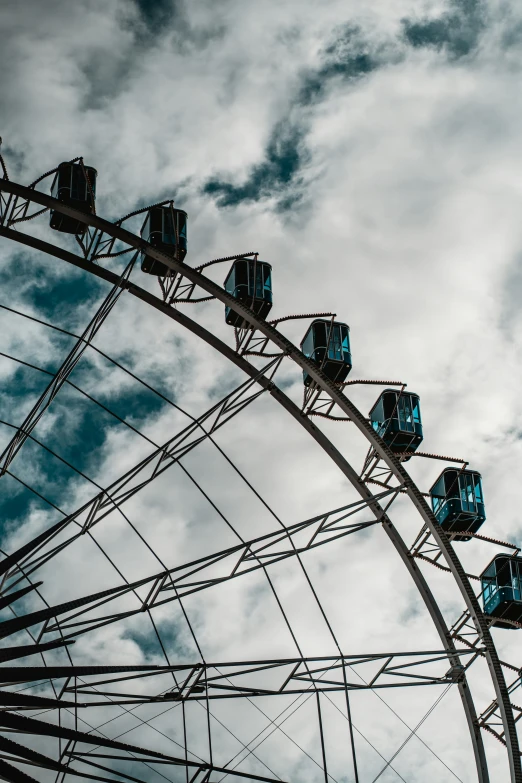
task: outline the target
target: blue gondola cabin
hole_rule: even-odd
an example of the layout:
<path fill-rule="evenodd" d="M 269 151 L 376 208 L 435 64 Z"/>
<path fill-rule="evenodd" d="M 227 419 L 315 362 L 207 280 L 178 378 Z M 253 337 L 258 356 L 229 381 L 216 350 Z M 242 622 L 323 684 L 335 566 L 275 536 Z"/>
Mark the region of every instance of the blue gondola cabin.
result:
<path fill-rule="evenodd" d="M 467 532 L 476 533 L 486 519 L 480 473 L 472 470 L 461 470 L 454 468 L 446 468 L 441 474 L 430 490 L 433 512 L 438 522 L 445 531 L 450 534 L 455 534 L 454 539 L 464 541 L 469 540 L 471 535 L 461 535 Z"/>
<path fill-rule="evenodd" d="M 328 320 L 318 319 L 313 321 L 305 335 L 301 344 L 301 349 L 304 355 L 320 367 L 325 375 L 334 382 L 340 383 L 344 381 L 352 368 L 349 333 L 349 328 L 347 324 Z M 309 386 L 313 379 L 305 369 L 303 373 L 305 386 Z"/>
<path fill-rule="evenodd" d="M 175 209 L 170 204 L 150 208 L 140 234 L 152 247 L 169 256 L 183 262 L 187 252 L 187 213 L 179 209 Z M 173 276 L 175 273 L 165 264 L 153 258 L 145 252 L 142 252 L 141 268 L 143 272 L 159 277 Z"/>
<path fill-rule="evenodd" d="M 51 196 L 64 204 L 81 212 L 94 215 L 95 207 L 96 178 L 98 174 L 94 168 L 76 163 L 62 162 L 58 167 L 51 189 Z M 71 234 L 83 234 L 87 230 L 87 225 L 70 216 L 63 214 L 55 209 L 50 211 L 50 225 L 54 230 Z"/>
<path fill-rule="evenodd" d="M 248 307 L 261 318 L 265 319 L 272 307 L 273 300 L 272 291 L 272 269 L 271 264 L 255 259 L 237 259 L 233 264 L 224 283 L 225 290 L 236 299 Z M 238 328 L 247 325 L 242 315 L 236 312 L 230 307 L 226 306 L 225 311 L 226 323 Z"/>
<path fill-rule="evenodd" d="M 522 623 L 522 557 L 510 557 L 502 554 L 496 556 L 481 575 L 482 592 L 484 612 L 487 616 L 498 618 L 495 623 L 495 627 L 514 629 L 518 627 L 506 621 Z"/>
<path fill-rule="evenodd" d="M 385 389 L 371 409 L 369 416 L 373 428 L 380 436 L 392 452 L 405 455 L 404 461 L 409 460 L 409 455 L 415 452 L 423 439 L 419 397 L 413 393 L 391 389 Z"/>

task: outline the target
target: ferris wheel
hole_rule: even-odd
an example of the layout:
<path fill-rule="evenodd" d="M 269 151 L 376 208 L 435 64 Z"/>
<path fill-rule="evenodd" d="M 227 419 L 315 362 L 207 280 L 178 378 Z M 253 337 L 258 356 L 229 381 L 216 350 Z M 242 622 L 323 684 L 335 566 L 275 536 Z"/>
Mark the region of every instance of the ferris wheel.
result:
<path fill-rule="evenodd" d="M 430 424 L 421 420 L 420 397 L 401 382 L 350 378 L 358 356 L 348 325 L 329 312 L 273 317 L 278 270 L 254 252 L 232 254 L 193 266 L 187 263 L 188 215 L 170 200 L 141 208 L 111 223 L 96 214 L 97 171 L 79 158 L 63 163 L 26 186 L 11 181 L 1 156 L 0 237 L 76 269 L 88 296 L 74 298 L 76 331 L 57 324 L 56 312 L 2 301 L 2 313 L 17 335 L 29 326 L 37 345 L 52 345 L 56 366 L 10 351 L 7 330 L 1 358 L 21 400 L 7 388 L 3 410 L 0 480 L 8 510 L 2 561 L 0 776 L 9 781 L 84 779 L 208 783 L 232 779 L 333 781 L 456 780 L 496 781 L 504 768 L 512 781 L 522 783 L 522 768 L 517 723 L 522 711 L 520 662 L 500 659 L 497 639 L 522 627 L 522 561 L 517 546 L 488 538 L 481 474 L 466 462 L 419 450 Z M 421 491 L 404 465 L 434 464 L 433 484 Z M 485 554 L 469 574 L 458 556 L 468 545 Z M 354 399 L 375 392 L 369 415 L 362 414 Z M 286 334 L 297 328 L 303 334 L 299 349 Z"/>

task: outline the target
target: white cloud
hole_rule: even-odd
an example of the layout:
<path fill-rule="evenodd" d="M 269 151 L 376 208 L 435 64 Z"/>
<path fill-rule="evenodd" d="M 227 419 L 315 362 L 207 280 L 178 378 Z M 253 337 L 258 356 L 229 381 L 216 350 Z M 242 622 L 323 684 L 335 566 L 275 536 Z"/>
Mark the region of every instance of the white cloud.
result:
<path fill-rule="evenodd" d="M 422 17 L 414 3 L 328 3 L 319 10 L 312 3 L 191 3 L 166 31 L 146 39 L 133 4 L 92 0 L 76 5 L 47 0 L 37 26 L 31 20 L 43 3 L 4 3 L 0 15 L 5 41 L 0 54 L 0 68 L 10 76 L 0 84 L 4 147 L 13 178 L 26 182 L 65 159 L 81 154 L 98 169 L 98 212 L 111 218 L 174 193 L 190 215 L 190 263 L 255 248 L 274 266 L 275 314 L 331 310 L 352 326 L 353 376 L 404 380 L 422 399 L 426 451 L 464 457 L 483 474 L 488 517 L 484 532 L 504 540 L 520 534 L 514 476 L 520 452 L 518 269 L 520 255 L 519 52 L 511 43 L 522 20 L 516 4 L 492 4 L 478 48 L 460 60 L 448 58 L 443 49 L 409 47 L 401 36 L 401 19 Z M 440 645 L 400 560 L 376 527 L 366 536 L 352 536 L 307 555 L 304 560 L 342 646 L 347 652 Z M 218 440 L 287 524 L 355 499 L 345 482 L 287 416 L 262 401 L 218 433 Z M 209 407 L 227 377 L 228 365 L 189 334 L 124 295 L 95 343 L 195 414 Z M 208 656 L 245 658 L 296 652 L 260 571 L 221 587 L 194 594 L 184 602 Z M 129 517 L 171 566 L 220 549 L 236 538 L 177 466 L 128 504 Z M 295 211 L 282 212 L 276 187 L 265 199 L 221 210 L 200 189 L 212 177 L 241 186 L 262 161 L 276 125 L 287 121 L 306 153 L 290 190 L 302 199 Z M 184 460 L 217 505 L 245 536 L 276 529 L 276 522 L 207 443 Z M 71 584 L 75 595 L 120 580 L 95 546 L 83 537 L 56 564 L 45 569 L 45 597 L 57 603 Z M 277 590 L 306 653 L 333 650 L 295 560 L 273 567 Z M 465 781 L 475 779 L 459 698 L 451 691 L 419 733 Z M 101 654 L 126 663 L 146 654 L 135 640 L 152 629 L 145 618 L 83 636 L 74 649 L 79 660 L 94 660 Z M 116 513 L 92 531 L 129 580 L 155 570 L 153 558 Z M 326 49 L 346 23 L 359 27 L 360 47 L 377 58 L 380 66 L 361 79 L 325 75 Z M 408 732 L 372 694 L 354 695 L 354 721 L 384 755 L 393 753 Z M 150 449 L 137 435 L 111 428 L 90 467 L 101 484 L 119 475 Z M 2 350 L 46 367 L 61 355 L 44 328 L 9 318 L 2 332 Z M 91 370 L 81 373 L 82 388 L 110 404 L 138 387 L 93 354 Z M 455 779 L 415 738 L 397 758 L 396 767 L 406 780 Z M 240 712 L 236 703 L 215 705 L 216 714 L 246 742 L 267 722 L 250 705 Z M 348 749 L 344 721 L 328 704 L 331 775 L 347 780 Z M 412 726 L 436 698 L 434 689 L 414 689 L 403 696 L 384 696 Z M 168 604 L 154 613 L 164 630 L 176 628 L 169 652 L 195 650 L 180 608 Z M 288 732 L 320 761 L 318 737 L 309 704 L 288 721 Z M 304 758 L 291 743 L 277 734 L 258 750 L 267 763 L 277 755 L 283 778 Z M 164 442 L 183 420 L 166 408 L 134 422 L 158 443 Z M 450 621 L 461 609 L 461 600 L 446 574 L 425 572 Z M 357 466 L 364 450 L 350 424 L 323 425 L 326 432 Z M 219 304 L 186 311 L 228 342 L 233 338 Z M 31 285 L 8 278 L 5 303 L 39 315 Z M 496 550 L 477 542 L 457 545 L 466 569 L 478 574 Z M 418 459 L 407 466 L 426 492 L 443 465 Z M 12 543 L 17 543 L 57 518 L 34 507 Z M 318 72 L 325 81 L 320 100 L 296 106 L 303 83 Z M 45 440 L 61 420 L 64 438 L 73 436 L 65 402 L 37 432 Z M 405 503 L 396 504 L 397 524 L 411 542 L 420 523 Z M 501 657 L 517 665 L 517 634 L 495 631 Z M 472 682 L 480 710 L 492 696 L 479 661 Z M 67 312 L 70 329 L 82 329 L 94 307 L 92 300 Z M 506 775 L 502 748 L 485 736 L 494 776 Z M 369 776 L 379 772 L 380 760 L 360 737 L 356 743 Z M 34 260 L 37 276 L 66 275 L 61 262 Z M 74 479 L 68 488 L 71 507 L 90 496 L 89 486 Z M 366 413 L 378 390 L 356 387 L 352 397 Z M 239 745 L 221 728 L 219 760 L 233 756 Z M 283 372 L 296 402 L 301 394 L 299 373 L 290 368 Z M 308 760 L 297 776 L 317 780 L 320 770 Z M 447 5 L 427 2 L 421 12 L 437 19 Z M 304 326 L 290 321 L 283 330 L 298 343 Z M 44 480 L 37 462 L 25 468 L 35 480 Z M 153 722 L 169 734 L 172 714 Z M 2 379 L 12 377 L 13 367 L 1 361 Z M 11 249 L 2 242 L 2 262 L 9 260 Z M 222 282 L 224 268 L 211 273 Z M 380 779 L 397 780 L 389 771 Z"/>

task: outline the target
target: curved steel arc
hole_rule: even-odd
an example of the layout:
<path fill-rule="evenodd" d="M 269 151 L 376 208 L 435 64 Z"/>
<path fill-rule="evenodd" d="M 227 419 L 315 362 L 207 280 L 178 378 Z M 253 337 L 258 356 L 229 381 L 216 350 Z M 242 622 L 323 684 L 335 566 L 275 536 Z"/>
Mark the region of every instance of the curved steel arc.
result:
<path fill-rule="evenodd" d="M 432 593 L 423 575 L 412 558 L 404 541 L 368 488 L 360 479 L 356 472 L 321 430 L 301 413 L 300 409 L 279 389 L 258 372 L 253 366 L 231 348 L 186 315 L 170 307 L 152 294 L 126 280 L 123 287 L 137 298 L 171 318 L 205 341 L 253 379 L 257 374 L 259 384 L 270 389 L 270 393 L 314 439 L 354 486 L 362 497 L 369 502 L 369 508 L 375 516 L 381 519 L 386 532 L 402 559 L 421 595 L 430 614 L 444 646 L 454 654 L 452 666 L 459 663 L 453 639 Z M 82 258 L 51 244 L 13 230 L 0 227 L 0 235 L 70 263 L 92 273 L 110 283 L 114 283 L 118 276 L 106 269 L 88 262 Z M 473 699 L 464 676 L 458 686 L 467 720 L 476 760 L 478 779 L 481 783 L 489 783 L 489 776 L 483 743 Z"/>
<path fill-rule="evenodd" d="M 383 526 L 400 555 L 422 596 L 438 631 L 443 644 L 450 650 L 455 650 L 449 631 L 431 591 L 423 575 L 412 559 L 402 538 L 377 502 L 373 501 L 368 505 L 375 516 L 382 520 Z M 368 501 L 372 501 L 373 495 L 346 460 L 321 431 L 305 417 L 293 402 L 271 382 L 261 377 L 258 382 L 270 390 L 271 395 L 275 397 L 314 438 L 330 456 L 362 496 Z M 166 305 L 153 295 L 132 283 L 126 281 L 121 284 L 131 293 L 177 321 L 218 350 L 252 378 L 260 372 L 232 349 L 188 317 Z M 80 257 L 42 241 L 9 229 L 0 228 L 0 234 L 38 249 L 81 267 L 114 284 L 119 277 L 110 271 L 86 261 Z M 482 738 L 471 694 L 464 678 L 458 685 L 463 703 L 473 744 L 480 783 L 488 783 L 489 777 Z M 458 659 L 456 655 L 452 665 L 458 665 Z M 112 224 L 102 221 L 109 229 Z"/>
<path fill-rule="evenodd" d="M 512 783 L 522 783 L 522 771 L 516 726 L 502 669 L 493 641 L 475 595 L 460 563 L 448 539 L 437 523 L 422 495 L 400 463 L 375 433 L 365 418 L 347 397 L 325 377 L 314 363 L 307 359 L 288 339 L 217 285 L 190 267 L 161 253 L 127 231 L 98 217 L 78 212 L 45 195 L 5 180 L 0 182 L 0 189 L 60 211 L 123 241 L 136 249 L 147 249 L 147 253 L 196 284 L 243 316 L 245 320 L 262 333 L 305 370 L 352 420 L 386 463 L 393 474 L 401 483 L 433 535 L 443 553 L 466 603 L 478 633 L 483 642 L 505 730 Z M 372 510 L 383 520 L 383 526 L 397 549 L 420 591 L 444 644 L 450 649 L 452 644 L 447 627 L 434 598 L 423 576 L 412 560 L 402 538 L 376 502 Z M 166 305 L 139 287 L 127 282 L 123 285 L 127 290 L 184 325 L 218 350 L 251 376 L 258 372 L 249 363 L 191 319 Z M 363 497 L 369 499 L 373 496 L 349 464 L 328 440 L 276 386 L 269 382 L 271 394 L 301 423 L 334 460 Z M 1 227 L 0 234 L 75 264 L 112 283 L 117 279 L 117 275 L 44 241 Z M 461 692 L 473 741 L 480 783 L 489 781 L 484 750 L 475 712 L 467 685 L 463 682 Z"/>

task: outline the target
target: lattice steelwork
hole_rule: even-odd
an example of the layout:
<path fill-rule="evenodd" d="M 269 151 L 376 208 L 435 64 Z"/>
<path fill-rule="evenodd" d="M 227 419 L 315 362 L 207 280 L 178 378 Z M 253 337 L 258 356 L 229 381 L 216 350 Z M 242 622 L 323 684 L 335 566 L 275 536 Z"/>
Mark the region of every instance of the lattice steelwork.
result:
<path fill-rule="evenodd" d="M 277 754 L 263 752 L 274 732 L 310 761 L 319 779 L 334 780 L 327 763 L 332 747 L 324 709 L 332 704 L 345 722 L 350 765 L 344 774 L 358 783 L 369 779 L 357 749 L 351 693 L 371 692 L 406 725 L 384 698 L 398 689 L 437 691 L 436 701 L 395 752 L 384 756 L 376 780 L 396 768 L 396 757 L 451 687 L 459 690 L 477 767 L 471 777 L 483 783 L 490 780 L 482 730 L 498 739 L 506 750 L 512 782 L 522 783 L 522 770 L 518 736 L 520 669 L 499 659 L 490 629 L 495 620 L 482 613 L 479 598 L 452 545 L 452 536 L 444 531 L 402 463 L 413 456 L 448 460 L 425 452 L 394 454 L 346 394 L 350 386 L 373 384 L 405 390 L 404 383 L 361 380 L 334 383 L 279 330 L 279 325 L 296 319 L 335 318 L 330 312 L 265 320 L 207 276 L 211 267 L 240 260 L 257 264 L 257 251 L 232 255 L 191 267 L 176 255 L 163 253 L 123 226 L 148 209 L 140 209 L 112 223 L 87 210 L 83 212 L 36 189 L 57 173 L 53 169 L 27 187 L 11 182 L 1 157 L 0 236 L 84 269 L 112 287 L 80 336 L 58 329 L 75 341 L 58 369 L 52 372 L 4 353 L 5 358 L 51 376 L 21 425 L 3 421 L 11 435 L 0 456 L 0 476 L 19 482 L 41 500 L 47 499 L 16 472 L 29 443 L 44 448 L 49 457 L 61 458 L 38 439 L 41 424 L 61 390 L 70 386 L 130 428 L 146 449 L 145 455 L 95 491 L 71 512 L 55 508 L 57 521 L 4 556 L 0 564 L 1 649 L 0 776 L 11 781 L 47 780 L 81 776 L 94 780 L 185 780 L 191 783 L 219 782 L 229 775 L 267 781 L 281 780 Z M 160 394 L 179 418 L 177 431 L 158 444 L 72 382 L 71 375 L 87 351 L 94 351 L 113 362 L 93 341 L 123 295 L 134 297 L 183 327 L 229 362 L 235 378 L 208 409 L 194 416 Z M 303 557 L 319 547 L 334 547 L 347 537 L 367 534 L 380 527 L 413 580 L 441 641 L 439 649 L 359 653 L 343 649 L 321 602 Z M 223 427 L 234 428 L 251 407 L 268 399 L 276 402 L 333 463 L 355 492 L 357 499 L 293 523 L 283 522 L 215 439 Z M 207 661 L 185 604 L 188 598 L 241 578 L 246 580 L 259 571 L 295 645 L 296 655 L 244 659 L 233 654 L 225 661 Z M 175 464 L 238 539 L 173 567 L 167 565 L 131 520 L 126 508 L 170 475 Z M 245 537 L 186 466 L 187 458 L 211 443 L 277 522 L 276 530 Z M 74 661 L 75 642 L 102 628 L 150 619 L 149 631 L 165 655 L 165 664 L 113 665 L 114 654 L 95 665 Z M 330 635 L 335 654 L 314 657 L 303 653 L 273 576 L 286 563 L 296 563 Z M 45 598 L 49 569 L 88 538 L 117 573 L 112 584 L 49 604 Z M 143 577 L 128 580 L 95 535 L 107 519 L 123 519 L 156 565 Z M 199 658 L 171 662 L 153 612 L 168 605 L 180 607 Z M 21 231 L 19 225 L 52 210 L 83 226 L 75 238 L 80 253 Z M 232 347 L 178 307 L 213 299 L 239 316 Z M 214 711 L 214 704 L 250 704 L 263 724 L 260 732 L 245 744 Z M 319 418 L 349 426 L 368 450 L 361 469 L 355 469 L 317 424 Z M 433 566 L 454 578 L 464 610 L 457 620 L 438 604 L 430 583 Z M 282 726 L 297 710 L 311 707 L 317 722 L 317 748 L 302 748 Z M 155 293 L 137 284 L 136 262 L 141 252 L 168 268 Z M 418 516 L 420 533 L 409 547 L 390 514 L 402 514 L 399 500 Z M 295 365 L 309 377 L 301 406 L 285 392 L 285 373 Z M 486 660 L 490 701 L 475 708 L 472 671 Z M 123 718 L 137 720 L 139 744 L 114 736 L 104 728 Z M 224 765 L 219 746 L 227 732 L 242 746 Z M 168 713 L 180 730 L 173 734 L 157 728 L 156 717 Z M 7 305 L 1 306 L 14 317 L 37 318 Z M 281 713 L 275 716 L 270 703 L 286 698 Z M 114 361 L 119 368 L 147 387 L 141 379 Z M 171 200 L 153 206 L 173 209 Z M 476 540 L 490 541 L 486 536 L 469 533 Z"/>

